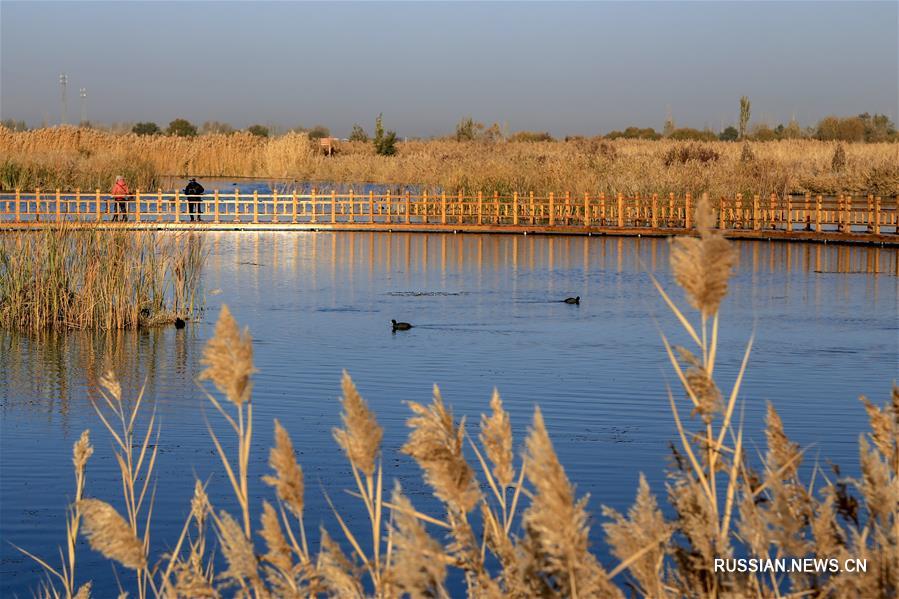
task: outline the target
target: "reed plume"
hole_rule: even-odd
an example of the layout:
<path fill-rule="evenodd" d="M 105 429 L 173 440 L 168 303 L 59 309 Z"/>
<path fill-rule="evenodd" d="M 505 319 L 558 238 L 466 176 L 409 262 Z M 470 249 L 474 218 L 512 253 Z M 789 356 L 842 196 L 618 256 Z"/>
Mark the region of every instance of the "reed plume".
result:
<path fill-rule="evenodd" d="M 248 328 L 241 332 L 228 307 L 223 304 L 215 329 L 215 333 L 204 349 L 201 363 L 206 367 L 199 376 L 199 380 L 211 380 L 218 390 L 226 396 L 234 405 L 239 407 L 249 400 L 252 388 L 250 377 L 254 373 L 252 341 Z"/>
<path fill-rule="evenodd" d="M 137 538 L 130 526 L 120 514 L 109 504 L 98 499 L 82 499 L 78 504 L 78 509 L 81 515 L 84 532 L 88 539 L 91 547 L 109 559 L 113 560 L 130 569 L 139 570 L 146 568 L 147 562 L 143 542 Z"/>
<path fill-rule="evenodd" d="M 341 418 L 345 428 L 334 428 L 333 434 L 336 441 L 346 454 L 347 458 L 367 476 L 372 476 L 375 469 L 375 464 L 380 448 L 383 432 L 374 415 L 369 409 L 366 403 L 359 394 L 349 374 L 344 370 L 341 382 L 343 393 L 341 400 L 342 411 Z"/>
<path fill-rule="evenodd" d="M 670 259 L 672 271 L 678 284 L 683 288 L 691 305 L 702 313 L 704 318 L 716 313 L 721 302 L 727 293 L 728 282 L 735 257 L 731 244 L 712 228 L 714 224 L 714 213 L 705 193 L 696 206 L 696 223 L 700 238 L 684 237 L 676 237 L 671 250 Z"/>
<path fill-rule="evenodd" d="M 490 403 L 492 412 L 490 416 L 482 415 L 480 439 L 487 455 L 493 465 L 493 473 L 496 480 L 503 488 L 511 486 L 514 477 L 513 458 L 513 442 L 511 425 L 508 413 L 505 411 L 498 391 L 495 388 Z"/>
<path fill-rule="evenodd" d="M 427 407 L 415 402 L 410 402 L 409 406 L 415 415 L 407 421 L 407 425 L 412 429 L 407 442 L 401 450 L 414 459 L 422 469 L 426 480 L 440 500 L 454 507 L 463 514 L 472 510 L 481 497 L 476 483 L 474 473 L 463 456 L 464 419 L 456 426 L 451 412 L 445 407 L 439 390 L 435 384 L 432 403 Z"/>
<path fill-rule="evenodd" d="M 558 459 L 545 427 L 541 411 L 537 407 L 534 414 L 533 423 L 527 440 L 524 458 L 527 477 L 535 490 L 531 504 L 523 515 L 525 528 L 532 543 L 530 547 L 541 572 L 552 579 L 553 586 L 559 589 L 562 596 L 575 597 L 621 597 L 620 591 L 611 584 L 605 571 L 589 550 L 589 517 L 586 511 L 588 496 L 576 501 L 575 491 Z"/>
<path fill-rule="evenodd" d="M 390 573 L 391 579 L 401 593 L 407 594 L 411 597 L 449 597 L 444 585 L 447 573 L 447 564 L 452 562 L 445 553 L 442 545 L 430 536 L 416 514 L 416 511 L 407 497 L 403 493 L 397 481 L 390 501 L 394 507 L 391 529 L 393 546 L 393 556 Z"/>
<path fill-rule="evenodd" d="M 275 447 L 271 448 L 269 456 L 269 465 L 275 472 L 275 476 L 264 476 L 263 481 L 275 488 L 278 497 L 297 518 L 302 518 L 304 502 L 304 484 L 303 471 L 297 462 L 292 442 L 288 433 L 276 418 L 275 423 Z"/>

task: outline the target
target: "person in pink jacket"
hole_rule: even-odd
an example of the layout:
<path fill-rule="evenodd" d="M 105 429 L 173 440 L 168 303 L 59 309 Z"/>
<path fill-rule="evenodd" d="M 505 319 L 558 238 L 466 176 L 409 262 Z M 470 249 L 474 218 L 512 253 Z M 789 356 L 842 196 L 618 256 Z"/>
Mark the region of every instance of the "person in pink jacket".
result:
<path fill-rule="evenodd" d="M 120 213 L 123 221 L 127 221 L 127 202 L 128 198 L 131 194 L 130 190 L 123 176 L 117 176 L 111 194 L 113 199 L 112 208 L 113 215 L 112 222 L 117 220 Z"/>

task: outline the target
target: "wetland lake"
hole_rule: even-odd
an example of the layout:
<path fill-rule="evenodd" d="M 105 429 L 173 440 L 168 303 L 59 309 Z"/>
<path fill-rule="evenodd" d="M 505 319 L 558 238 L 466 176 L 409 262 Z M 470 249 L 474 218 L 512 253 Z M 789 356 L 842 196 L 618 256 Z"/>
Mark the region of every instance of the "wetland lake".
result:
<path fill-rule="evenodd" d="M 71 446 L 89 427 L 96 451 L 88 466 L 86 495 L 116 501 L 122 489 L 109 438 L 90 403 L 105 364 L 119 373 L 125 397 L 134 397 L 145 385 L 145 400 L 155 405 L 161 426 L 151 555 L 160 555 L 175 543 L 188 510 L 195 477 L 206 482 L 215 508 L 234 510 L 234 499 L 206 428 L 222 424 L 197 382 L 203 345 L 210 338 L 221 305 L 227 304 L 241 326 L 248 326 L 254 341 L 254 433 L 250 466 L 250 497 L 257 508 L 270 491 L 259 479 L 265 473 L 275 417 L 289 430 L 306 477 L 306 526 L 316 547 L 319 524 L 338 528 L 323 495 L 327 492 L 352 528 L 368 520 L 358 501 L 341 491 L 354 487 L 352 472 L 331 434 L 339 423 L 340 372 L 346 368 L 384 428 L 385 489 L 397 478 L 420 511 L 431 512 L 437 505 L 412 459 L 398 452 L 407 437 L 408 401 L 428 402 L 435 383 L 457 418 L 465 417 L 471 435 L 497 387 L 511 416 L 516 446 L 523 440 L 535 406 L 540 405 L 560 459 L 580 495 L 588 493 L 597 553 L 605 564 L 616 563 L 601 543 L 602 504 L 624 511 L 632 503 L 642 471 L 656 494 L 663 497 L 670 442 L 678 437 L 666 395 L 668 387 L 680 392 L 660 339 L 662 331 L 678 344 L 687 339 L 651 283 L 651 272 L 679 304 L 687 305 L 670 274 L 668 240 L 636 238 L 324 232 L 202 232 L 208 255 L 202 277 L 204 311 L 182 331 L 171 328 L 104 334 L 70 333 L 35 337 L 0 331 L 0 596 L 29 596 L 43 578 L 40 567 L 13 547 L 13 543 L 54 563 L 65 538 L 65 508 L 72 495 Z M 850 475 L 858 472 L 858 436 L 868 425 L 859 394 L 883 404 L 896 377 L 899 340 L 897 251 L 891 248 L 737 241 L 738 262 L 722 309 L 717 377 L 727 391 L 736 376 L 747 340 L 754 335 L 754 347 L 739 401 L 751 454 L 763 450 L 765 402 L 774 403 L 791 438 L 810 450 L 804 468 L 833 461 Z M 93 578 L 96 597 L 110 596 L 117 591 L 108 562 L 79 539 L 79 578 Z M 414 329 L 392 333 L 390 319 L 412 322 Z M 568 296 L 580 296 L 580 306 L 561 302 Z"/>

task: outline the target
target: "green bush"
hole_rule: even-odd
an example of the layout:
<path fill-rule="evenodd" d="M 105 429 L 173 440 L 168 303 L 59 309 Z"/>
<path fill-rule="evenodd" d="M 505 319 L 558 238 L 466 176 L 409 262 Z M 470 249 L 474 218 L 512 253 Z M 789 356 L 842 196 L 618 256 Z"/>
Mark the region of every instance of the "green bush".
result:
<path fill-rule="evenodd" d="M 187 120 L 182 118 L 178 118 L 170 122 L 170 123 L 166 132 L 169 135 L 183 137 L 192 137 L 197 135 L 197 128 Z"/>
<path fill-rule="evenodd" d="M 161 133 L 161 130 L 158 125 L 154 122 L 137 122 L 132 128 L 132 132 L 138 135 L 156 135 Z"/>

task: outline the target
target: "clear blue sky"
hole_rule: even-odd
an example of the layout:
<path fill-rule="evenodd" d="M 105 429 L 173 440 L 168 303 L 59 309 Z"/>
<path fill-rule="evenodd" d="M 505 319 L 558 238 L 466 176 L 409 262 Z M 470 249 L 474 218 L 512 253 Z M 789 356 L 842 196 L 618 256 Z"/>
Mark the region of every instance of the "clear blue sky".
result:
<path fill-rule="evenodd" d="M 548 130 L 555 135 L 600 133 L 632 124 L 661 128 L 669 108 L 679 126 L 719 128 L 736 120 L 740 95 L 751 96 L 754 121 L 775 124 L 795 116 L 806 126 L 829 114 L 886 113 L 896 120 L 899 89 L 899 11 L 897 2 L 691 2 L 501 3 L 99 2 L 0 2 L 0 117 L 57 123 L 62 109 L 57 75 L 64 70 L 69 76 L 69 121 L 79 118 L 78 88 L 88 88 L 87 118 L 104 122 L 151 120 L 164 124 L 176 117 L 225 121 L 239 127 L 258 122 L 285 126 L 324 124 L 344 135 L 356 121 L 370 131 L 376 114 L 383 111 L 387 126 L 406 136 L 426 136 L 450 132 L 461 116 L 470 115 L 480 121 L 507 123 L 510 129 Z"/>

